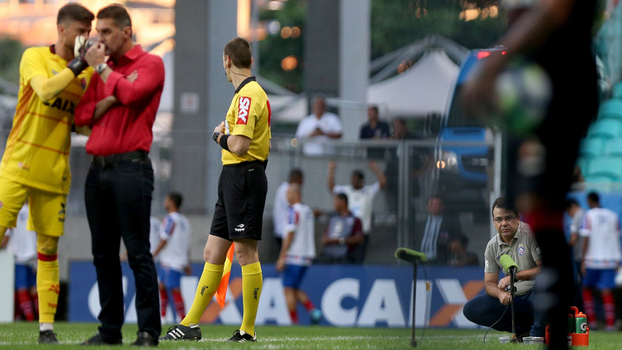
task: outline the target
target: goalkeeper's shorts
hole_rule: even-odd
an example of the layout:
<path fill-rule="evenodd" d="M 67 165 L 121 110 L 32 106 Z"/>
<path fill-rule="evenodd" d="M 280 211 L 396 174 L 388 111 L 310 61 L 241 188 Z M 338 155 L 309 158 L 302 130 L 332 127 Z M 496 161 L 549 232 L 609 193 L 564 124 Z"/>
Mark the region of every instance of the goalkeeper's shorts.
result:
<path fill-rule="evenodd" d="M 0 177 L 0 225 L 7 227 L 15 227 L 18 214 L 27 199 L 29 200 L 29 216 L 27 224 L 27 229 L 40 234 L 57 237 L 63 235 L 64 231 L 66 198 L 66 194 L 53 193 L 30 187 L 10 179 L 4 177 Z"/>

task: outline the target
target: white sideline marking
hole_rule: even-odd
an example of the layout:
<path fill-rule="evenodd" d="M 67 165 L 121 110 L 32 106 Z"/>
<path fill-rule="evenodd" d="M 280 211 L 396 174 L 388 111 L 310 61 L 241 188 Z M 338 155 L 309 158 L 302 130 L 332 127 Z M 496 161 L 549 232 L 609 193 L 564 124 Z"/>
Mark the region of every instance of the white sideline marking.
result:
<path fill-rule="evenodd" d="M 379 339 L 396 340 L 402 339 L 406 340 L 410 338 L 409 336 L 317 336 L 315 337 L 307 337 L 303 338 L 297 337 L 260 337 L 253 347 L 255 348 L 272 350 L 285 349 L 291 349 L 293 344 L 276 344 L 280 342 L 311 342 L 332 341 L 355 340 L 375 340 Z M 470 335 L 424 335 L 423 340 L 446 339 L 462 339 L 466 341 L 466 338 L 482 338 L 481 334 L 472 334 Z M 177 341 L 182 345 L 176 349 L 181 350 L 197 350 L 204 348 L 200 346 L 192 346 L 193 342 L 187 341 Z M 33 345 L 33 342 L 22 341 L 10 342 L 4 341 L 0 341 L 0 346 L 13 345 Z M 213 338 L 209 339 L 200 339 L 197 343 L 205 342 L 208 343 L 220 343 L 224 342 L 229 338 Z M 83 340 L 60 341 L 61 345 L 81 344 Z M 496 340 L 497 335 L 488 336 L 488 341 Z M 379 349 L 381 345 L 375 346 L 368 345 L 368 349 Z M 421 332 L 417 336 L 417 340 L 420 340 Z M 299 348 L 299 346 L 293 346 L 293 348 Z"/>
<path fill-rule="evenodd" d="M 266 342 L 298 341 L 299 342 L 304 341 L 308 342 L 325 341 L 355 340 L 362 340 L 385 339 L 405 339 L 409 337 L 389 336 L 347 336 L 341 336 L 329 337 L 321 336 L 319 337 L 307 337 L 303 338 L 295 337 L 259 337 L 257 343 Z M 202 339 L 197 342 L 221 342 L 226 340 L 226 338 L 214 339 Z"/>

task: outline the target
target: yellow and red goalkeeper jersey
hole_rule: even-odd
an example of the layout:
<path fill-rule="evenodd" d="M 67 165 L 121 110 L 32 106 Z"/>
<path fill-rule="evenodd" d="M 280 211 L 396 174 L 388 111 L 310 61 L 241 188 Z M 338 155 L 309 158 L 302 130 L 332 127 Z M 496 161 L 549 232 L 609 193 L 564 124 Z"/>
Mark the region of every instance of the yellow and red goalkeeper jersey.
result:
<path fill-rule="evenodd" d="M 29 48 L 25 51 L 20 62 L 20 86 L 17 105 L 12 128 L 0 166 L 0 176 L 13 180 L 28 186 L 50 192 L 64 194 L 69 192 L 71 178 L 69 166 L 70 136 L 75 108 L 87 87 L 93 73 L 91 68 L 86 69 L 59 93 L 45 101 L 35 92 L 33 78 L 36 82 L 53 77 L 65 69 L 68 62 L 54 53 L 54 46 Z M 66 70 L 63 74 L 69 74 Z M 44 86 L 49 90 L 50 86 Z"/>

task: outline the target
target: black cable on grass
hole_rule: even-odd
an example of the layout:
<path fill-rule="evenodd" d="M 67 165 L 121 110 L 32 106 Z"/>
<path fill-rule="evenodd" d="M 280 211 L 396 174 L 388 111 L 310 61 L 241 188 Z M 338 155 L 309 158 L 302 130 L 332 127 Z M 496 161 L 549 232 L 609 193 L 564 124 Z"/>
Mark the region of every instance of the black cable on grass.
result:
<path fill-rule="evenodd" d="M 487 342 L 486 341 L 486 338 L 487 334 L 490 330 L 495 325 L 499 322 L 500 322 L 503 317 L 506 313 L 510 304 L 508 303 L 503 313 L 499 319 L 489 327 L 488 328 L 483 338 L 483 343 Z"/>

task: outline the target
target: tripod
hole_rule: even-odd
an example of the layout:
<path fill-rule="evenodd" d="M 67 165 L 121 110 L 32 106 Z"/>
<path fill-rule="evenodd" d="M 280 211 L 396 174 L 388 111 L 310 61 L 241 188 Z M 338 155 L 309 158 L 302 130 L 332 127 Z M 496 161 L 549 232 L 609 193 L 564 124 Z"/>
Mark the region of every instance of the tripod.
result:
<path fill-rule="evenodd" d="M 509 268 L 510 284 L 510 291 L 511 297 L 510 304 L 511 308 L 512 334 L 510 338 L 510 343 L 518 343 L 519 341 L 516 333 L 515 324 L 515 314 L 514 303 L 513 303 L 515 295 L 516 289 L 514 286 L 514 282 L 516 279 L 516 268 L 513 266 Z"/>
<path fill-rule="evenodd" d="M 411 347 L 417 347 L 417 342 L 415 336 L 415 308 L 416 296 L 417 274 L 417 262 L 413 263 L 413 289 L 412 310 L 412 328 Z"/>
<path fill-rule="evenodd" d="M 412 312 L 412 330 L 411 347 L 417 347 L 417 343 L 415 337 L 415 311 L 417 275 L 418 263 L 423 263 L 427 262 L 427 258 L 424 254 L 410 249 L 404 248 L 400 248 L 395 252 L 395 257 L 399 259 L 409 263 L 413 265 L 413 289 Z"/>

